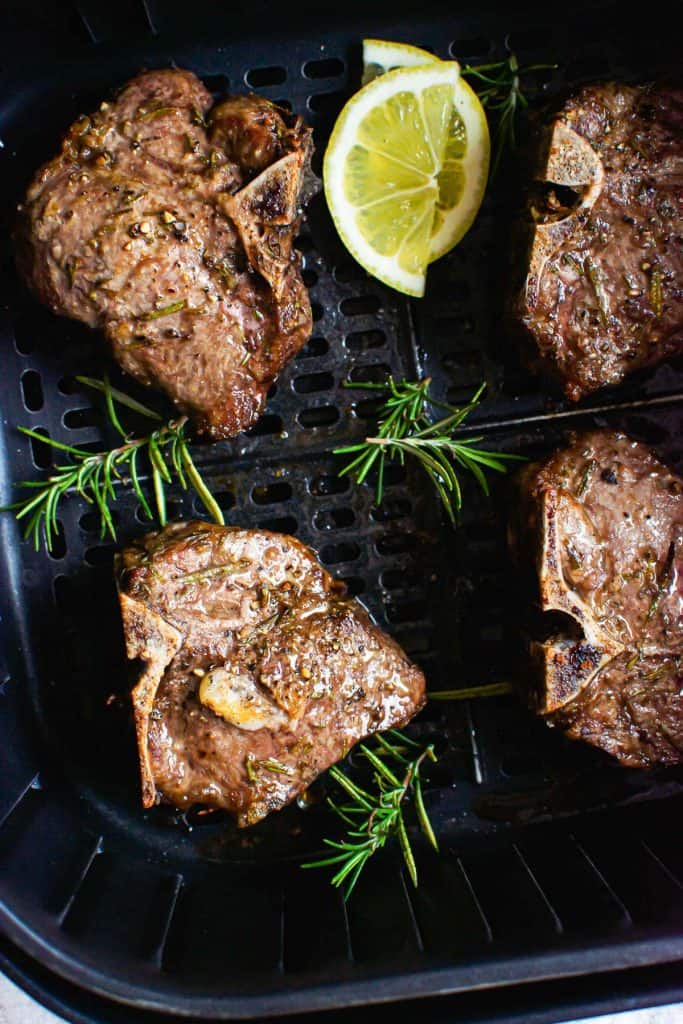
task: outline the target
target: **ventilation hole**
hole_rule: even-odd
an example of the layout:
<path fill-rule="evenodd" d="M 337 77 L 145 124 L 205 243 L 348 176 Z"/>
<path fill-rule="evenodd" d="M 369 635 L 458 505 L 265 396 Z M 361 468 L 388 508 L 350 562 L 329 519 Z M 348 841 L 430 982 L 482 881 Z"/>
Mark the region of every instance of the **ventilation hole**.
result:
<path fill-rule="evenodd" d="M 33 463 L 37 468 L 42 469 L 48 469 L 52 464 L 52 451 L 49 445 L 43 443 L 35 437 L 29 437 Z M 49 438 L 49 432 L 42 428 L 36 428 L 36 433 Z"/>
<path fill-rule="evenodd" d="M 277 393 L 278 388 L 276 383 L 272 383 L 267 393 L 267 399 L 269 400 L 273 398 Z"/>
<path fill-rule="evenodd" d="M 91 454 L 95 454 L 101 451 L 102 445 L 99 440 L 94 440 L 84 443 L 78 442 L 78 448 Z"/>
<path fill-rule="evenodd" d="M 374 521 L 381 523 L 401 518 L 410 515 L 412 506 L 409 500 L 400 498 L 385 498 L 380 506 L 374 507 L 371 511 L 371 516 Z"/>
<path fill-rule="evenodd" d="M 48 553 L 51 558 L 55 560 L 61 560 L 66 554 L 67 548 L 65 535 L 62 522 L 58 519 L 56 528 L 51 535 L 51 543 Z"/>
<path fill-rule="evenodd" d="M 282 418 L 274 414 L 266 414 L 260 418 L 256 424 L 246 432 L 247 436 L 254 437 L 281 433 L 283 428 L 283 423 Z"/>
<path fill-rule="evenodd" d="M 324 308 L 321 304 L 313 302 L 311 305 L 312 314 L 312 318 L 313 322 L 319 322 L 323 317 L 325 312 Z"/>
<path fill-rule="evenodd" d="M 482 353 L 478 351 L 460 351 L 455 354 L 449 355 L 442 359 L 442 366 L 450 375 L 456 375 L 464 370 L 481 373 L 482 359 Z"/>
<path fill-rule="evenodd" d="M 316 284 L 318 280 L 318 276 L 317 272 L 312 269 L 307 268 L 302 271 L 301 277 L 302 276 L 303 281 L 307 288 L 312 288 Z"/>
<path fill-rule="evenodd" d="M 320 407 L 306 409 L 300 412 L 297 417 L 299 424 L 306 429 L 311 429 L 320 427 L 329 426 L 337 422 L 339 418 L 339 411 L 333 406 L 322 406 Z"/>
<path fill-rule="evenodd" d="M 137 504 L 135 511 L 135 516 L 138 521 L 144 524 L 149 524 L 151 520 L 146 511 L 144 507 L 140 504 Z"/>
<path fill-rule="evenodd" d="M 308 97 L 307 106 L 312 112 L 324 114 L 336 114 L 341 108 L 347 98 L 345 91 L 335 91 L 312 95 Z"/>
<path fill-rule="evenodd" d="M 72 395 L 79 392 L 81 389 L 82 385 L 80 385 L 76 378 L 72 376 L 67 376 L 59 379 L 57 386 L 61 394 L 68 395 Z"/>
<path fill-rule="evenodd" d="M 547 29 L 535 28 L 513 33 L 508 39 L 508 45 L 513 52 L 517 52 L 527 49 L 534 49 L 545 46 L 548 40 Z"/>
<path fill-rule="evenodd" d="M 468 39 L 456 40 L 451 43 L 449 49 L 450 55 L 456 59 L 486 56 L 489 52 L 490 45 L 488 39 L 484 37 L 475 37 Z"/>
<path fill-rule="evenodd" d="M 220 491 L 216 492 L 212 492 L 214 499 L 218 505 L 223 511 L 227 511 L 234 507 L 236 500 L 234 493 L 230 491 Z M 195 499 L 195 506 L 198 511 L 205 511 L 204 507 L 200 499 Z"/>
<path fill-rule="evenodd" d="M 300 351 L 297 356 L 297 359 L 302 359 L 315 357 L 319 357 L 325 354 L 329 351 L 329 344 L 325 338 L 319 337 L 312 337 L 309 341 Z"/>
<path fill-rule="evenodd" d="M 295 239 L 294 247 L 302 253 L 310 252 L 313 248 L 313 242 L 310 236 L 305 234 L 301 234 Z"/>
<path fill-rule="evenodd" d="M 343 493 L 349 489 L 350 483 L 349 478 L 323 474 L 316 477 L 311 480 L 309 484 L 309 490 L 312 495 L 316 497 L 321 497 Z"/>
<path fill-rule="evenodd" d="M 33 411 L 38 411 L 42 408 L 44 403 L 42 386 L 40 374 L 34 370 L 26 370 L 21 377 L 21 386 L 25 405 L 28 410 Z"/>
<path fill-rule="evenodd" d="M 368 280 L 368 276 L 365 270 L 355 260 L 350 260 L 336 266 L 333 271 L 333 276 L 335 280 L 342 284 L 351 283 L 355 283 Z"/>
<path fill-rule="evenodd" d="M 286 98 L 280 98 L 272 101 L 275 106 L 280 108 L 283 110 L 291 113 L 292 109 L 292 104 L 290 100 Z"/>
<path fill-rule="evenodd" d="M 98 511 L 90 511 L 83 514 L 79 520 L 79 527 L 84 533 L 99 536 L 101 532 L 101 517 Z M 111 516 L 115 527 L 120 523 L 120 515 L 117 511 L 112 509 Z"/>
<path fill-rule="evenodd" d="M 352 297 L 342 300 L 339 307 L 342 314 L 346 316 L 353 316 L 373 314 L 377 313 L 380 308 L 380 302 L 378 298 L 374 296 L 361 296 L 359 297 Z"/>
<path fill-rule="evenodd" d="M 329 565 L 352 561 L 358 558 L 360 554 L 360 547 L 355 543 L 350 541 L 326 546 L 320 551 L 320 559 L 324 564 Z"/>
<path fill-rule="evenodd" d="M 422 581 L 423 575 L 415 569 L 406 569 L 396 570 L 395 569 L 383 571 L 380 577 L 380 582 L 383 587 L 388 590 L 394 590 L 407 589 L 416 585 Z"/>
<path fill-rule="evenodd" d="M 353 577 L 340 577 L 340 581 L 344 583 L 350 596 L 357 596 L 365 591 L 365 580 L 361 577 L 351 576 Z"/>
<path fill-rule="evenodd" d="M 18 353 L 25 355 L 31 354 L 36 349 L 36 336 L 35 331 L 31 328 L 26 329 L 22 320 L 15 325 L 14 332 L 15 347 Z"/>
<path fill-rule="evenodd" d="M 275 518 L 264 520 L 258 523 L 258 528 L 275 532 L 289 534 L 296 534 L 298 527 L 297 520 L 292 516 L 285 516 L 283 517 Z"/>
<path fill-rule="evenodd" d="M 338 58 L 324 58 L 326 59 L 312 60 L 305 63 L 302 70 L 305 76 L 312 79 L 317 79 L 334 77 L 340 75 L 344 70 L 344 62 Z"/>
<path fill-rule="evenodd" d="M 386 487 L 405 483 L 407 474 L 405 466 L 398 464 L 385 465 L 384 478 L 384 483 Z M 374 487 L 375 474 L 371 474 L 371 481 Z"/>
<path fill-rule="evenodd" d="M 328 390 L 334 386 L 334 378 L 332 374 L 328 372 L 321 372 L 301 376 L 295 379 L 293 383 L 294 390 L 300 394 L 308 394 Z"/>
<path fill-rule="evenodd" d="M 153 515 L 151 519 L 144 508 L 140 503 L 136 506 L 134 514 L 137 520 L 147 526 L 155 517 L 156 507 L 152 495 L 147 499 Z M 182 502 L 178 500 L 166 498 L 166 511 L 168 521 L 173 521 L 181 517 L 183 509 Z M 195 497 L 192 504 L 193 513 L 201 514 L 206 514 L 206 510 L 198 497 Z M 216 500 L 218 495 L 213 495 Z"/>
<path fill-rule="evenodd" d="M 385 364 L 372 364 L 355 368 L 349 373 L 350 380 L 356 383 L 369 383 L 367 382 L 381 383 L 385 382 L 391 374 L 391 368 Z"/>
<path fill-rule="evenodd" d="M 474 332 L 474 321 L 469 317 L 449 316 L 435 317 L 435 326 L 436 330 L 440 335 L 445 337 L 450 341 L 455 336 L 460 333 L 468 334 Z"/>
<path fill-rule="evenodd" d="M 168 498 L 166 500 L 166 505 L 167 521 L 172 522 L 180 518 L 182 511 L 182 501 L 176 499 Z M 202 512 L 207 513 L 200 501 L 199 506 Z"/>
<path fill-rule="evenodd" d="M 70 429 L 78 429 L 95 426 L 100 424 L 102 418 L 99 410 L 93 407 L 88 408 L 74 409 L 66 412 L 63 417 L 64 426 Z"/>
<path fill-rule="evenodd" d="M 322 510 L 317 513 L 314 519 L 314 525 L 319 530 L 332 530 L 344 528 L 351 526 L 355 520 L 355 515 L 352 509 L 348 508 L 336 508 L 334 509 Z"/>
<path fill-rule="evenodd" d="M 362 420 L 376 419 L 384 401 L 384 398 L 375 398 L 355 403 L 353 407 L 355 415 Z"/>
<path fill-rule="evenodd" d="M 423 600 L 414 600 L 396 603 L 387 603 L 385 609 L 388 620 L 393 623 L 399 623 L 416 622 L 421 620 L 425 617 L 427 610 L 427 602 Z"/>
<path fill-rule="evenodd" d="M 447 390 L 446 399 L 448 403 L 457 407 L 461 407 L 467 405 L 471 401 L 473 393 L 474 385 L 467 387 L 461 385 L 452 387 Z M 477 383 L 480 381 L 477 378 Z"/>
<path fill-rule="evenodd" d="M 229 78 L 223 74 L 215 74 L 213 75 L 202 75 L 202 81 L 208 90 L 216 96 L 229 94 L 230 86 Z"/>
<path fill-rule="evenodd" d="M 387 344 L 386 336 L 382 330 L 367 330 L 369 331 L 355 332 L 347 335 L 344 341 L 345 346 L 352 351 L 364 351 L 381 347 Z"/>
<path fill-rule="evenodd" d="M 508 776 L 517 776 L 538 773 L 541 769 L 541 762 L 539 758 L 535 753 L 528 752 L 510 754 L 502 759 L 501 768 L 502 773 Z"/>
<path fill-rule="evenodd" d="M 290 484 L 285 482 L 279 482 L 266 485 L 260 485 L 253 488 L 251 495 L 254 502 L 261 505 L 274 504 L 288 500 L 292 495 L 292 488 Z"/>
<path fill-rule="evenodd" d="M 111 567 L 113 562 L 114 555 L 117 549 L 115 545 L 109 544 L 91 547 L 87 549 L 85 553 L 85 560 L 91 567 Z"/>
<path fill-rule="evenodd" d="M 287 77 L 287 72 L 285 68 L 280 66 L 269 66 L 260 68 L 251 69 L 246 73 L 245 78 L 247 84 L 253 87 L 261 87 L 278 85 L 284 83 Z"/>
<path fill-rule="evenodd" d="M 393 555 L 405 553 L 412 551 L 416 546 L 416 539 L 414 535 L 402 533 L 395 533 L 393 534 L 387 534 L 377 540 L 376 545 L 377 552 L 381 555 Z"/>
<path fill-rule="evenodd" d="M 566 79 L 570 81 L 575 78 L 577 79 L 597 76 L 604 73 L 604 56 L 597 54 L 587 54 L 572 62 L 566 69 Z"/>
<path fill-rule="evenodd" d="M 56 603 L 62 610 L 74 601 L 75 593 L 74 588 L 71 580 L 66 575 L 57 575 L 53 581 L 53 591 Z"/>

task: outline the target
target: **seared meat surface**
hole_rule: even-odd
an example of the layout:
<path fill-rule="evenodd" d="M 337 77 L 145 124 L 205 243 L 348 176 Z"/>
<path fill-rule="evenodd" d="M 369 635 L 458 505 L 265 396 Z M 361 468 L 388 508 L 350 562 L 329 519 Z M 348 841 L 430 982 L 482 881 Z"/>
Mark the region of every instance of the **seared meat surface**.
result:
<path fill-rule="evenodd" d="M 628 86 L 617 82 L 584 87 L 566 103 L 541 140 L 537 177 L 548 184 L 545 196 L 532 198 L 531 212 L 534 225 L 528 272 L 515 312 L 532 344 L 533 360 L 551 370 L 560 379 L 569 398 L 576 400 L 603 386 L 620 382 L 628 373 L 659 362 L 683 350 L 683 252 L 681 245 L 683 219 L 683 89 L 666 85 Z"/>
<path fill-rule="evenodd" d="M 251 825 L 292 800 L 324 770 L 343 757 L 357 741 L 374 732 L 404 725 L 425 703 L 425 680 L 420 670 L 410 663 L 397 644 L 374 625 L 363 608 L 321 567 L 311 551 L 295 539 L 277 534 L 191 522 L 171 525 L 132 544 L 117 557 L 116 570 L 128 657 L 142 660 L 143 670 L 133 694 L 145 807 L 162 799 L 182 808 L 198 803 L 229 810 L 241 826 Z"/>
<path fill-rule="evenodd" d="M 543 612 L 553 612 L 560 625 L 550 637 L 532 644 L 536 688 L 533 697 L 537 710 L 569 735 L 605 749 L 627 765 L 673 764 L 683 761 L 683 482 L 664 466 L 646 446 L 612 431 L 598 431 L 582 436 L 543 463 L 526 467 L 520 477 L 520 501 L 512 538 L 519 558 L 535 558 Z"/>
<path fill-rule="evenodd" d="M 310 130 L 300 121 L 257 96 L 233 97 L 213 107 L 211 95 L 191 72 L 176 70 L 145 72 L 126 85 L 115 100 L 72 125 L 57 156 L 37 173 L 21 209 L 17 237 L 19 266 L 31 288 L 54 311 L 103 330 L 118 364 L 141 383 L 163 390 L 193 421 L 197 430 L 212 439 L 227 438 L 251 426 L 261 413 L 268 390 L 280 370 L 307 341 L 311 328 L 311 310 L 293 243 L 299 221 L 300 193 L 311 150 Z"/>

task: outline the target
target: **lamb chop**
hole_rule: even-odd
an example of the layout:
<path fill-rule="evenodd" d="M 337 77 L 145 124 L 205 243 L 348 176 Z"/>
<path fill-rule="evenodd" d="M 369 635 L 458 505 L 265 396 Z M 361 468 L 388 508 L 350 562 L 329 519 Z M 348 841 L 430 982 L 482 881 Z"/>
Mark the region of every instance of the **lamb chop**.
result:
<path fill-rule="evenodd" d="M 530 210 L 534 224 L 527 276 L 513 311 L 532 350 L 532 361 L 549 369 L 562 383 L 567 396 L 574 401 L 604 386 L 618 383 L 632 371 L 652 365 L 683 351 L 683 251 L 681 247 L 683 183 L 683 89 L 666 85 L 631 86 L 618 83 L 587 85 L 568 100 L 539 142 L 540 157 L 536 177 L 547 184 L 546 194 L 533 196 Z"/>
<path fill-rule="evenodd" d="M 329 766 L 345 755 L 357 741 L 372 733 L 407 723 L 425 703 L 425 679 L 396 643 L 375 626 L 362 606 L 345 595 L 345 585 L 332 579 L 308 548 L 290 536 L 192 522 L 171 525 L 132 544 L 117 557 L 116 571 L 128 658 L 142 660 L 143 669 L 133 693 L 144 807 L 163 800 L 183 809 L 197 803 L 231 811 L 240 826 L 250 825 L 290 802 Z"/>
<path fill-rule="evenodd" d="M 519 479 L 520 500 L 511 536 L 518 559 L 535 562 L 541 608 L 556 625 L 550 637 L 530 644 L 535 677 L 532 702 L 539 713 L 570 736 L 603 748 L 627 765 L 673 764 L 683 762 L 683 481 L 666 468 L 645 445 L 606 429 L 575 438 L 569 446 L 542 463 L 526 467 Z"/>
<path fill-rule="evenodd" d="M 212 97 L 194 74 L 177 69 L 143 73 L 126 85 L 114 101 L 71 125 L 59 154 L 37 173 L 21 208 L 17 237 L 19 267 L 32 290 L 56 313 L 72 317 L 104 332 L 116 361 L 139 382 L 162 390 L 194 423 L 196 430 L 211 439 L 230 437 L 252 425 L 259 416 L 272 381 L 311 335 L 311 309 L 293 242 L 300 220 L 300 195 L 311 152 L 311 131 L 298 119 L 258 96 L 232 97 L 212 108 Z"/>

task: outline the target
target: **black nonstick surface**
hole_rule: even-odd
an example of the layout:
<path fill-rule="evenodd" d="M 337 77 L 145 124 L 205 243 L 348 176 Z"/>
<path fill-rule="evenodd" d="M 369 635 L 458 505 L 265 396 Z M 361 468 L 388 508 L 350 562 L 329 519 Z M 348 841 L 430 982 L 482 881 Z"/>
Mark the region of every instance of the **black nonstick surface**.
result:
<path fill-rule="evenodd" d="M 604 757 L 556 736 L 509 697 L 477 703 L 430 704 L 412 727 L 414 736 L 435 741 L 439 755 L 426 796 L 443 851 L 439 859 L 416 842 L 422 884 L 415 892 L 390 853 L 369 865 L 348 905 L 323 874 L 297 868 L 336 827 L 324 805 L 290 808 L 243 834 L 226 820 L 140 809 L 133 731 L 125 695 L 129 685 L 111 576 L 112 543 L 100 540 L 93 509 L 72 496 L 62 506 L 60 544 L 51 557 L 22 543 L 12 517 L 0 516 L 0 891 L 2 926 L 15 944 L 67 979 L 113 999 L 201 1018 L 251 1017 L 509 985 L 668 962 L 682 955 L 681 774 L 620 770 Z M 372 487 L 340 481 L 333 446 L 364 435 L 374 408 L 341 382 L 430 375 L 439 395 L 464 400 L 486 378 L 490 396 L 470 424 L 492 446 L 534 457 L 553 448 L 575 427 L 614 424 L 652 443 L 668 461 L 682 470 L 683 369 L 669 364 L 573 407 L 523 369 L 502 328 L 509 227 L 517 187 L 513 163 L 492 188 L 477 223 L 457 250 L 432 268 L 425 300 L 410 303 L 366 276 L 340 246 L 320 195 L 313 202 L 300 241 L 315 317 L 312 341 L 280 378 L 258 427 L 233 442 L 198 449 L 198 461 L 230 523 L 284 530 L 307 542 L 426 670 L 432 690 L 508 678 L 518 649 L 513 613 L 521 591 L 505 552 L 506 489 L 498 481 L 491 501 L 467 486 L 463 522 L 456 532 L 443 524 L 432 494 L 411 473 L 393 472 L 382 508 L 374 507 Z M 561 67 L 541 80 L 545 94 L 596 76 L 646 77 L 674 66 L 673 44 L 600 4 L 558 15 L 554 9 L 464 13 L 437 4 L 413 15 L 360 15 L 355 3 L 342 16 L 306 11 L 270 19 L 262 6 L 232 13 L 149 1 L 108 12 L 94 4 L 65 9 L 28 54 L 25 31 L 6 35 L 0 97 L 2 260 L 1 268 L 0 505 L 11 499 L 13 480 L 35 478 L 46 467 L 40 446 L 27 445 L 15 429 L 23 423 L 80 446 L 111 442 L 99 405 L 73 383 L 75 373 L 102 373 L 104 351 L 87 328 L 51 316 L 24 292 L 15 276 L 9 232 L 16 204 L 34 168 L 54 151 L 62 129 L 142 67 L 189 66 L 218 94 L 252 88 L 303 113 L 315 125 L 318 173 L 327 134 L 344 100 L 360 82 L 360 38 L 375 35 L 409 41 L 467 61 L 501 56 L 506 37 L 523 62 L 557 60 Z M 120 542 L 147 528 L 134 498 L 122 491 L 115 505 Z M 179 518 L 201 514 L 191 494 L 175 491 L 169 512 Z"/>

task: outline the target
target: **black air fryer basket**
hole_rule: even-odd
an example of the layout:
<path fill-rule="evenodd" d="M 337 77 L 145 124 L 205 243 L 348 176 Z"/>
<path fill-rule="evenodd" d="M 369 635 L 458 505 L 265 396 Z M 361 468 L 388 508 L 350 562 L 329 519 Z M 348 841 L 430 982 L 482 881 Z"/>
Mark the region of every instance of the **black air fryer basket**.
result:
<path fill-rule="evenodd" d="M 442 845 L 439 858 L 416 842 L 421 885 L 413 890 L 397 855 L 384 854 L 371 861 L 347 905 L 324 872 L 298 869 L 336 826 L 323 804 L 290 808 L 241 834 L 226 819 L 141 810 L 123 648 L 111 572 L 114 545 L 100 537 L 93 508 L 72 496 L 63 504 L 59 541 L 51 557 L 22 542 L 12 516 L 0 515 L 0 913 L 16 975 L 26 979 L 31 958 L 43 965 L 34 989 L 62 994 L 69 985 L 137 1008 L 91 1018 L 131 1020 L 154 1008 L 205 1020 L 263 1016 L 455 993 L 483 1008 L 495 987 L 524 985 L 569 1006 L 568 992 L 592 974 L 591 1008 L 618 1006 L 619 977 L 630 994 L 645 969 L 663 971 L 683 955 L 682 777 L 679 771 L 624 771 L 600 754 L 555 735 L 510 696 L 481 702 L 431 703 L 410 729 L 416 738 L 435 742 L 439 755 L 425 796 Z M 431 268 L 426 299 L 412 303 L 368 277 L 340 246 L 321 195 L 313 200 L 299 242 L 316 322 L 311 340 L 274 386 L 265 415 L 247 435 L 197 451 L 203 473 L 230 523 L 296 533 L 422 665 L 434 690 L 508 678 L 518 645 L 513 615 L 520 586 L 505 554 L 506 489 L 501 481 L 490 501 L 468 486 L 458 530 L 444 526 L 434 496 L 417 475 L 392 469 L 383 506 L 375 508 L 372 488 L 340 479 L 333 447 L 365 435 L 375 407 L 341 383 L 431 375 L 437 394 L 459 403 L 485 378 L 489 397 L 469 425 L 493 447 L 536 457 L 564 442 L 570 429 L 613 424 L 648 442 L 682 471 L 683 366 L 665 365 L 571 407 L 525 370 L 501 329 L 511 225 L 519 185 L 512 160 L 489 193 L 475 225 L 458 249 Z M 74 374 L 102 374 L 103 348 L 85 327 L 49 315 L 17 281 L 9 235 L 16 205 L 35 167 L 54 152 L 62 130 L 141 68 L 174 65 L 193 69 L 216 94 L 253 89 L 302 113 L 315 126 L 317 174 L 331 124 L 360 79 L 360 40 L 366 35 L 411 42 L 466 62 L 501 57 L 507 42 L 523 63 L 557 61 L 559 68 L 539 79 L 538 99 L 594 77 L 647 78 L 677 67 L 677 41 L 659 16 L 631 22 L 621 6 L 522 7 L 424 3 L 417 14 L 370 4 L 317 8 L 128 0 L 118 4 L 18 5 L 0 39 L 0 164 L 2 188 L 0 505 L 12 499 L 12 481 L 38 477 L 46 454 L 16 433 L 18 424 L 42 429 L 55 439 L 80 445 L 112 443 L 98 403 L 74 382 Z M 145 531 L 143 512 L 128 491 L 114 505 L 120 542 Z M 176 519 L 202 514 L 191 493 L 175 492 L 169 514 Z"/>

